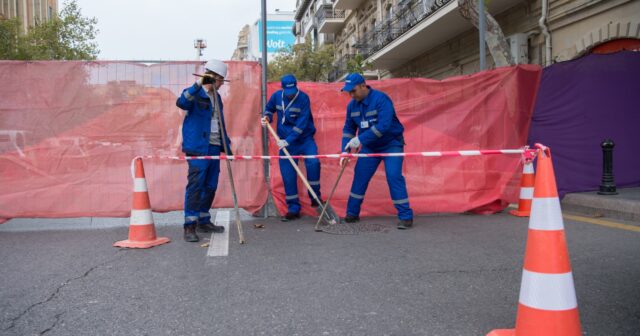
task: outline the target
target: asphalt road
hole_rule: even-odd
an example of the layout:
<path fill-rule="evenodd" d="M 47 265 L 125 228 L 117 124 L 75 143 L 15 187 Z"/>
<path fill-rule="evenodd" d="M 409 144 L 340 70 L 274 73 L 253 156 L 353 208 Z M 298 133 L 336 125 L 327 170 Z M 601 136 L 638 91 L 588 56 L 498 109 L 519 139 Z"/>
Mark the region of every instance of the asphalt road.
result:
<path fill-rule="evenodd" d="M 469 215 L 449 215 L 418 217 L 414 229 L 406 231 L 395 230 L 393 217 L 365 219 L 366 223 L 384 224 L 389 228 L 383 232 L 354 235 L 335 235 L 313 232 L 314 219 L 309 218 L 290 223 L 259 219 L 245 222 L 246 245 L 238 245 L 236 232 L 232 229 L 228 257 L 207 257 L 207 248 L 183 242 L 181 225 L 157 225 L 158 234 L 172 238 L 171 243 L 146 250 L 123 250 L 110 246 L 114 241 L 126 238 L 127 228 L 17 232 L 0 231 L 0 335 L 484 335 L 495 328 L 513 328 L 515 320 L 528 220 L 503 214 L 489 216 Z M 638 335 L 640 330 L 640 233 L 574 221 L 565 221 L 583 331 L 585 335 Z M 266 225 L 262 230 L 253 228 L 258 223 Z"/>

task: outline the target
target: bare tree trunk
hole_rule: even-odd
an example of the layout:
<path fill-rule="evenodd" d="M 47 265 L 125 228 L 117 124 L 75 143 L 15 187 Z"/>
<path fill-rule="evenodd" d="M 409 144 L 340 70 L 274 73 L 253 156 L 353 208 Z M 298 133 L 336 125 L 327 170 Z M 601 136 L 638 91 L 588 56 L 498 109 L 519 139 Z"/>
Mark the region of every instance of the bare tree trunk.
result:
<path fill-rule="evenodd" d="M 488 12 L 485 7 L 484 11 L 485 13 L 486 30 L 485 35 L 485 42 L 486 42 L 491 55 L 497 67 L 514 65 L 509 48 L 501 28 L 496 20 Z M 477 28 L 479 27 L 478 0 L 458 0 L 459 10 L 462 16 L 468 20 Z"/>

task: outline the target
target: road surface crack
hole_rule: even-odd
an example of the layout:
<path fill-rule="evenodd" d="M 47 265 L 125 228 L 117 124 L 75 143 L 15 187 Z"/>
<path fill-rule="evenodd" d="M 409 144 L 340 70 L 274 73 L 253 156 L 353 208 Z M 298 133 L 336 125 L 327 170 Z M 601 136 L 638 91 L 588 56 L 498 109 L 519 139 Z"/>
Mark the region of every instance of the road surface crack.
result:
<path fill-rule="evenodd" d="M 115 261 L 121 258 L 125 254 L 120 254 L 118 257 L 118 253 L 124 249 L 121 249 L 116 252 L 116 257 L 108 260 L 92 267 L 79 276 L 72 278 L 66 280 L 53 291 L 45 300 L 37 302 L 33 304 L 28 307 L 17 316 L 10 320 L 10 325 L 2 330 L 4 331 L 8 331 L 14 328 L 17 322 L 24 316 L 37 307 L 48 303 L 58 296 L 61 290 L 72 282 L 78 280 L 84 279 L 91 273 L 95 270 L 107 264 Z M 63 313 L 62 313 L 55 316 L 56 320 L 53 325 L 49 328 L 40 333 L 41 335 L 49 331 L 54 327 L 55 327 Z"/>
<path fill-rule="evenodd" d="M 53 324 L 48 328 L 39 333 L 39 335 L 43 335 L 55 328 L 59 322 L 62 315 L 64 315 L 64 313 L 60 313 L 55 315 L 55 320 Z"/>

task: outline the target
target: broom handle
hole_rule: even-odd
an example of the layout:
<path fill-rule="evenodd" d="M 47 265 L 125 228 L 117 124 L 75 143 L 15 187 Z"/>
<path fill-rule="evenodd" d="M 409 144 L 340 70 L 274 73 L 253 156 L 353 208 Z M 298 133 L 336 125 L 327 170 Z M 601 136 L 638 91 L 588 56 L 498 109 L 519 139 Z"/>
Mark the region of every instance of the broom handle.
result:
<path fill-rule="evenodd" d="M 340 171 L 336 181 L 329 195 L 322 211 L 322 213 L 320 217 L 315 226 L 315 230 L 317 231 L 320 223 L 323 216 L 336 189 L 342 176 L 349 161 L 348 157 L 347 160 L 343 166 L 342 167 Z"/>
<path fill-rule="evenodd" d="M 225 160 L 229 177 L 233 200 L 234 204 L 234 208 L 236 215 L 235 219 L 239 237 L 239 243 L 244 244 L 245 242 L 242 224 L 240 220 L 240 215 L 238 201 L 234 181 L 231 165 L 229 160 Z M 220 138 L 226 155 L 228 155 L 229 151 L 227 146 L 225 134 L 226 134 L 222 120 L 222 114 L 219 108 L 217 91 L 214 82 L 213 86 L 215 110 L 219 111 L 218 121 L 220 129 L 221 134 Z"/>
<path fill-rule="evenodd" d="M 325 213 L 325 208 L 315 192 L 308 182 L 306 178 L 302 173 L 297 165 L 285 147 L 282 148 L 285 155 L 297 173 L 312 196 L 316 201 L 322 209 L 322 213 Z M 267 127 L 269 131 L 276 140 L 276 142 L 280 140 L 279 136 L 277 134 L 268 122 Z M 330 221 L 332 220 L 327 213 L 327 220 Z"/>

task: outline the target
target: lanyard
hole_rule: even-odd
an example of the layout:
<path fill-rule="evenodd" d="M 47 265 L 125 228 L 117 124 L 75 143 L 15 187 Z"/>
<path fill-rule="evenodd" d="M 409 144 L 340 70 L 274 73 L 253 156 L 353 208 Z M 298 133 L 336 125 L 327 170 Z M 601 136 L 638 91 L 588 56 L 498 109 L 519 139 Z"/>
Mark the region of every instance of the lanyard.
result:
<path fill-rule="evenodd" d="M 281 99 L 283 107 L 283 110 L 282 123 L 284 126 L 286 110 L 292 105 L 298 96 L 300 91 L 299 90 L 297 91 L 295 96 L 294 97 L 286 106 L 285 108 L 284 103 L 284 90 L 282 90 Z"/>

